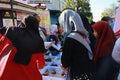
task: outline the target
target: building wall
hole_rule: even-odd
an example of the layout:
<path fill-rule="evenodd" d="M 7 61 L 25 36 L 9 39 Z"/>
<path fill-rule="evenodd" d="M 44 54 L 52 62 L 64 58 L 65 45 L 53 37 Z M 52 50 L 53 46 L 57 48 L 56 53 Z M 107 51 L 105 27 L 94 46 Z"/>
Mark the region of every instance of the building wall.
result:
<path fill-rule="evenodd" d="M 32 14 L 36 12 L 36 8 L 33 7 L 19 2 L 15 1 L 12 3 L 14 3 L 13 6 L 13 10 L 15 14 L 15 20 L 14 18 L 15 26 L 19 25 L 18 24 L 17 25 L 18 21 L 23 20 L 21 19 L 25 16 L 22 14 L 29 14 L 27 15 Z M 0 27 L 5 26 L 12 26 L 13 22 L 11 15 L 12 13 L 11 14 L 12 9 L 11 11 L 11 6 L 7 1 L 6 3 L 1 1 L 0 2 Z M 5 15 L 6 13 L 7 17 L 3 15 Z M 21 14 L 16 14 L 19 13 Z"/>
<path fill-rule="evenodd" d="M 50 4 L 46 4 L 47 7 L 50 11 L 50 16 L 51 24 L 56 24 L 58 22 L 58 18 L 61 10 L 62 11 L 63 10 L 63 6 L 66 0 L 52 0 L 52 3 Z"/>
<path fill-rule="evenodd" d="M 47 8 L 51 10 L 58 10 L 62 11 L 63 10 L 63 6 L 66 0 L 52 0 L 52 3 L 50 4 L 46 4 Z"/>
<path fill-rule="evenodd" d="M 50 14 L 51 24 L 56 24 L 58 21 L 59 14 L 62 13 L 58 10 L 50 10 Z"/>
<path fill-rule="evenodd" d="M 13 23 L 15 27 L 17 25 L 16 12 L 15 10 L 12 14 L 11 10 L 0 10 L 0 17 L 1 15 L 0 20 L 0 27 L 5 26 L 6 27 L 13 26 Z M 14 16 L 14 24 L 13 22 L 13 18 Z M 13 17 L 12 16 L 13 14 Z"/>

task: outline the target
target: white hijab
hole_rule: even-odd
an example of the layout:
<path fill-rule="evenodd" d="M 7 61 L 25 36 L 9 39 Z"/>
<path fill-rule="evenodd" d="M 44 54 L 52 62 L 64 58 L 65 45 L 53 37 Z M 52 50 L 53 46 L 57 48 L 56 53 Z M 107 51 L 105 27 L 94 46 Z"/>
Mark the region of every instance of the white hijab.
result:
<path fill-rule="evenodd" d="M 59 18 L 59 22 L 62 27 L 63 25 L 63 31 L 66 35 L 65 34 L 65 38 L 66 36 L 72 38 L 76 40 L 82 44 L 87 48 L 88 52 L 89 59 L 93 59 L 93 56 L 92 51 L 89 44 L 90 44 L 89 35 L 85 28 L 84 27 L 80 16 L 78 15 L 80 14 L 78 14 L 72 10 L 71 10 L 67 9 L 69 10 L 64 10 L 61 14 Z M 85 35 L 85 37 L 77 33 L 73 33 L 70 31 L 77 31 Z M 72 28 L 74 25 L 74 30 L 72 30 Z"/>
<path fill-rule="evenodd" d="M 52 35 L 53 34 L 58 31 L 57 26 L 56 24 L 52 24 L 50 27 L 50 31 Z"/>

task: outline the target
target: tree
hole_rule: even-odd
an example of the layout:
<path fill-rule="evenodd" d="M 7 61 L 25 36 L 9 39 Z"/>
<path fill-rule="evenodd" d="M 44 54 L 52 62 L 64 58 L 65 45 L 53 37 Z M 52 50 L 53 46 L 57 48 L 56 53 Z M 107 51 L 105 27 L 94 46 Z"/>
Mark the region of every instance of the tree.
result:
<path fill-rule="evenodd" d="M 74 1 L 75 0 L 66 0 L 66 3 L 64 5 L 64 9 L 70 9 L 75 10 L 76 5 Z"/>
<path fill-rule="evenodd" d="M 71 9 L 75 11 L 77 11 L 77 13 L 80 13 L 85 15 L 89 20 L 91 22 L 93 18 L 91 11 L 90 13 L 91 10 L 89 2 L 91 0 L 76 0 L 76 2 L 73 1 L 75 0 L 66 0 L 66 2 L 64 6 L 64 9 Z"/>
<path fill-rule="evenodd" d="M 120 0 L 117 0 L 118 3 L 120 3 Z M 120 7 L 120 4 L 119 5 Z"/>
<path fill-rule="evenodd" d="M 91 10 L 89 2 L 91 0 L 77 0 L 77 12 L 80 13 L 84 14 L 86 17 L 87 15 L 87 17 L 89 20 L 91 22 L 93 18 L 91 11 L 90 13 Z"/>
<path fill-rule="evenodd" d="M 120 0 L 117 0 L 117 2 L 120 2 Z"/>
<path fill-rule="evenodd" d="M 114 17 L 115 13 L 116 4 L 111 4 L 111 7 L 110 8 L 106 8 L 103 12 L 102 11 L 101 18 L 104 16 L 107 16 Z"/>

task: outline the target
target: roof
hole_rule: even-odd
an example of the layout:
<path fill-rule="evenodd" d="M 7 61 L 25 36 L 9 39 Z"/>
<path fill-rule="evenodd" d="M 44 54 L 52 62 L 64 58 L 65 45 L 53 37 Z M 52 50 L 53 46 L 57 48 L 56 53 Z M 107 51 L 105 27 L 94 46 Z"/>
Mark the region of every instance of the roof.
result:
<path fill-rule="evenodd" d="M 19 1 L 13 1 L 13 7 L 14 11 L 18 11 L 28 13 L 35 13 L 36 12 L 36 8 L 35 8 L 32 6 L 18 2 Z M 11 8 L 10 2 L 6 2 L 0 1 L 0 10 L 10 10 Z"/>

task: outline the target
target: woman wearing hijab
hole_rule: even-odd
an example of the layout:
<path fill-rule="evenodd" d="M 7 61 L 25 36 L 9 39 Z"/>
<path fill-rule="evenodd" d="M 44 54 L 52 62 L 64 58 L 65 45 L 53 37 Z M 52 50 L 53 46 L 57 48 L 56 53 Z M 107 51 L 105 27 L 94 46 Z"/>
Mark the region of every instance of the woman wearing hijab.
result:
<path fill-rule="evenodd" d="M 48 41 L 53 42 L 55 43 L 52 43 L 52 44 L 49 48 L 50 51 L 53 56 L 55 56 L 59 54 L 61 48 L 61 44 L 58 37 L 58 32 L 57 34 L 58 30 L 57 25 L 56 24 L 52 24 L 50 28 L 50 34 L 48 40 Z"/>
<path fill-rule="evenodd" d="M 42 80 L 42 77 L 38 69 L 38 67 L 41 68 L 43 67 L 45 62 L 44 57 L 44 53 L 45 49 L 44 47 L 44 43 L 42 39 L 39 34 L 38 27 L 38 23 L 37 19 L 32 16 L 27 16 L 29 17 L 26 17 L 24 21 L 26 22 L 22 23 L 22 26 L 24 23 L 24 27 L 19 27 L 9 28 L 9 30 L 7 34 L 7 36 L 16 48 L 15 53 L 16 51 L 16 54 L 12 54 L 8 57 L 8 59 L 9 57 L 8 62 L 5 67 L 6 67 L 2 75 L 1 77 L 0 75 L 0 80 Z M 3 29 L 2 32 L 4 31 Z M 37 61 L 37 65 L 36 63 Z"/>
<path fill-rule="evenodd" d="M 97 73 L 96 80 L 114 80 L 115 76 L 116 70 L 114 67 L 115 63 L 114 65 L 114 61 L 111 56 L 112 52 L 116 39 L 116 38 L 113 31 L 110 27 L 108 23 L 104 21 L 98 21 L 100 22 L 96 22 L 93 26 L 93 28 L 95 32 L 95 37 L 96 35 L 97 40 L 94 51 L 94 62 L 96 63 Z"/>
<path fill-rule="evenodd" d="M 67 9 L 69 10 L 64 10 L 61 14 L 59 18 L 59 22 L 62 27 L 63 25 L 63 31 L 65 35 L 64 36 L 64 40 L 63 49 L 62 47 L 63 51 L 63 52 L 61 60 L 63 69 L 68 71 L 68 73 L 69 77 L 66 79 L 70 78 L 70 80 L 94 80 L 94 69 L 93 71 L 94 67 L 93 60 L 93 56 L 89 43 L 90 45 L 90 41 L 88 37 L 88 33 L 84 27 L 80 16 L 75 12 L 71 10 Z"/>

